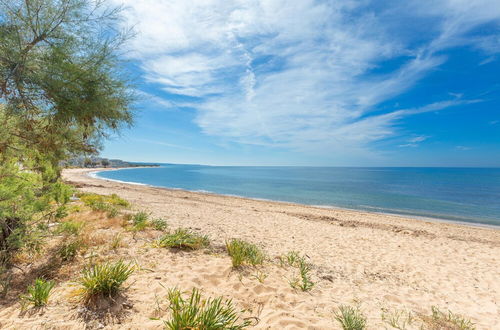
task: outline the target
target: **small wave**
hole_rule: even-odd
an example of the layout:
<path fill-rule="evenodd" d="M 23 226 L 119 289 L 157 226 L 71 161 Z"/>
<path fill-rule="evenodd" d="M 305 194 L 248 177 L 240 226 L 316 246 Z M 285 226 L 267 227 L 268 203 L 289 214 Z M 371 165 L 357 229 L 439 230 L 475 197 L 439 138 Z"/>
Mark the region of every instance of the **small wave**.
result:
<path fill-rule="evenodd" d="M 114 179 L 107 178 L 97 175 L 100 173 L 106 171 L 97 171 L 95 172 L 90 172 L 89 171 L 88 176 L 96 179 L 100 179 L 108 181 L 123 183 L 128 184 L 143 186 L 151 186 L 151 185 L 135 182 L 126 181 Z M 113 171 L 112 169 L 111 171 Z"/>

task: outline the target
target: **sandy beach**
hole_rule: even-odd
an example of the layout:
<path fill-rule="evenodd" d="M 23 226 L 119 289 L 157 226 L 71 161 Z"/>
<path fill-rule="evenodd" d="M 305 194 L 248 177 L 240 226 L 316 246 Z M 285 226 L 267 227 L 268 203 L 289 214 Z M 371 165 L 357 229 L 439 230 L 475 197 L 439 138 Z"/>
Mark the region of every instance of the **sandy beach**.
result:
<path fill-rule="evenodd" d="M 381 313 L 385 310 L 403 310 L 429 315 L 432 306 L 464 315 L 472 320 L 478 329 L 500 329 L 500 230 L 492 228 L 485 228 L 442 222 L 434 222 L 381 214 L 322 208 L 143 186 L 97 179 L 88 176 L 90 169 L 70 169 L 63 172 L 63 178 L 83 191 L 104 194 L 117 194 L 131 202 L 135 210 L 143 210 L 165 219 L 171 228 L 184 227 L 208 235 L 213 245 L 222 249 L 226 240 L 233 238 L 241 238 L 259 245 L 272 260 L 289 251 L 298 251 L 307 257 L 313 268 L 313 280 L 316 284 L 309 293 L 290 288 L 289 279 L 294 274 L 271 261 L 258 272 L 267 274 L 263 281 L 258 281 L 251 271 L 243 274 L 233 271 L 228 256 L 223 254 L 208 255 L 202 252 L 177 253 L 152 248 L 144 242 L 154 238 L 154 232 L 143 237 L 143 241 L 135 239 L 134 246 L 122 251 L 123 258 L 133 258 L 151 271 L 134 274 L 127 295 L 132 310 L 121 322 L 107 327 L 116 329 L 161 328 L 161 322 L 151 319 L 155 298 L 165 294 L 165 287 L 176 287 L 186 290 L 196 287 L 209 297 L 223 295 L 232 299 L 236 306 L 246 310 L 246 315 L 257 317 L 257 329 L 339 329 L 332 312 L 341 304 L 358 305 L 368 318 L 368 329 L 384 329 L 387 325 L 382 322 Z M 15 328 L 25 323 L 42 328 L 40 319 L 25 317 L 16 321 L 17 313 L 10 307 L 0 313 L 0 319 L 11 319 L 2 326 Z M 70 306 L 62 302 L 52 307 L 51 317 L 64 316 Z M 77 328 L 84 323 L 76 318 L 59 324 L 64 328 Z M 44 320 L 49 328 L 58 328 L 57 324 Z M 61 288 L 57 297 L 63 297 L 65 290 Z"/>

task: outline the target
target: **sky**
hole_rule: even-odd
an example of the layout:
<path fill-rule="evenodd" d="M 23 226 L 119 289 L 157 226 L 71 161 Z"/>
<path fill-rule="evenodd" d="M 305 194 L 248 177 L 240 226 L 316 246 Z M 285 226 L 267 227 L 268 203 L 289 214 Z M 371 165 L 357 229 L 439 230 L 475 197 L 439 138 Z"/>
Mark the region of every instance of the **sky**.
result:
<path fill-rule="evenodd" d="M 130 75 L 134 79 L 137 96 L 135 126 L 105 142 L 102 156 L 133 161 L 220 165 L 374 166 L 451 166 L 500 167 L 500 2 L 496 0 L 359 0 L 314 1 L 310 0 L 197 0 L 112 0 L 125 7 L 120 28 L 133 28 L 137 35 L 127 43 L 124 54 Z"/>

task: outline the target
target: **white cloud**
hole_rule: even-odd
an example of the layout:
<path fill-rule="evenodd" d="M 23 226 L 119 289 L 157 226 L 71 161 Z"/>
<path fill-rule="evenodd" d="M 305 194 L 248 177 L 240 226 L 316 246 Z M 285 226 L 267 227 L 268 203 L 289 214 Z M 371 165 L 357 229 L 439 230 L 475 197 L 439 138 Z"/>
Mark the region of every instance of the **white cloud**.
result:
<path fill-rule="evenodd" d="M 446 61 L 441 52 L 450 47 L 469 45 L 483 50 L 490 56 L 500 51 L 498 37 L 470 35 L 481 24 L 500 21 L 499 1 L 441 0 L 430 3 L 419 1 L 401 2 L 375 12 L 362 7 L 367 2 L 298 0 L 293 2 L 282 0 L 238 0 L 234 1 L 212 0 L 197 1 L 181 0 L 122 0 L 128 8 L 126 12 L 127 25 L 135 25 L 139 35 L 132 43 L 132 57 L 140 62 L 147 81 L 159 84 L 166 92 L 202 98 L 197 107 L 198 113 L 195 121 L 205 133 L 238 142 L 304 149 L 332 150 L 342 148 L 362 149 L 369 143 L 397 134 L 397 122 L 404 117 L 469 102 L 456 97 L 452 100 L 435 103 L 416 109 L 397 110 L 382 114 L 374 112 L 378 105 L 408 90 L 423 77 Z M 398 34 L 398 29 L 405 25 L 397 21 L 409 18 L 433 21 L 427 25 L 415 25 L 416 32 Z M 373 73 L 384 60 L 399 59 L 400 63 L 387 72 Z M 421 41 L 421 33 L 434 37 Z M 408 141 L 414 145 L 422 141 Z"/>

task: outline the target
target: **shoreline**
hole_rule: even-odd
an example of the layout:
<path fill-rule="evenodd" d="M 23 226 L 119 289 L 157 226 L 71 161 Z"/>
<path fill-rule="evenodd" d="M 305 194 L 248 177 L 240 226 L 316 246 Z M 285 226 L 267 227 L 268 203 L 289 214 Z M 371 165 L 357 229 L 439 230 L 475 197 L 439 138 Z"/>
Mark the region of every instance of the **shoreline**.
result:
<path fill-rule="evenodd" d="M 84 192 L 107 195 L 116 194 L 132 203 L 131 212 L 146 211 L 152 219 L 163 218 L 171 231 L 181 227 L 209 237 L 216 254 L 175 253 L 153 249 L 140 240 L 138 260 L 146 264 L 163 268 L 148 275 L 150 281 L 160 276 L 171 287 L 178 286 L 185 290 L 196 287 L 213 296 L 223 295 L 244 308 L 259 311 L 259 329 L 284 328 L 289 325 L 294 329 L 332 329 L 332 311 L 341 304 L 359 305 L 367 317 L 370 328 L 383 329 L 385 325 L 381 321 L 381 309 L 410 311 L 416 315 L 428 315 L 432 306 L 463 315 L 473 321 L 478 329 L 496 329 L 500 324 L 500 283 L 498 279 L 500 264 L 500 231 L 496 229 L 445 222 L 426 221 L 392 215 L 267 201 L 122 183 L 90 177 L 87 173 L 98 169 L 63 170 L 63 179 Z M 262 284 L 255 280 L 255 269 L 240 278 L 242 274 L 231 270 L 231 264 L 225 255 L 225 242 L 234 238 L 241 239 L 259 246 L 268 257 L 269 265 L 259 270 L 269 275 Z M 293 275 L 274 265 L 278 257 L 297 250 L 311 265 L 311 277 L 316 286 L 307 294 L 290 288 L 289 281 Z M 146 289 L 145 281 L 133 291 L 150 297 L 145 306 L 151 303 L 154 294 Z"/>
<path fill-rule="evenodd" d="M 347 211 L 389 216 L 394 216 L 412 220 L 439 223 L 443 223 L 491 229 L 496 230 L 500 230 L 500 225 L 480 223 L 481 222 L 472 222 L 449 219 L 437 217 L 422 216 L 411 214 L 392 212 L 374 211 L 361 209 L 347 208 L 338 206 L 306 204 L 287 201 L 269 199 L 230 194 L 225 194 L 201 190 L 191 190 L 180 188 L 166 187 L 134 182 L 130 182 L 126 181 L 106 178 L 97 175 L 101 172 L 123 170 L 141 168 L 148 168 L 146 167 L 124 167 L 122 168 L 106 168 L 96 169 L 87 173 L 87 176 L 98 180 L 102 180 L 132 185 L 143 186 L 170 191 L 181 191 L 216 196 L 241 198 L 256 201 L 263 201 L 267 202 L 300 206 L 322 209 Z"/>

